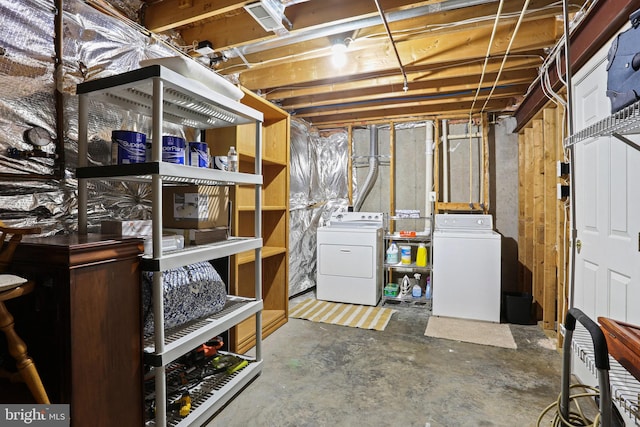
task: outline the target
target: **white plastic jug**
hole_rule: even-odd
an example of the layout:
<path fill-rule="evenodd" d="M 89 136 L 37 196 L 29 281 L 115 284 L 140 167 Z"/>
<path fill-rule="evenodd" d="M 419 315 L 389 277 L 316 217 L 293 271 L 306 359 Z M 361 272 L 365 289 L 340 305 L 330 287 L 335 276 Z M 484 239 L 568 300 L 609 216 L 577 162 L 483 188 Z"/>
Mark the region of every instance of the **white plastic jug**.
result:
<path fill-rule="evenodd" d="M 387 250 L 386 255 L 387 263 L 390 264 L 397 264 L 399 261 L 399 251 L 397 246 L 393 241 Z"/>

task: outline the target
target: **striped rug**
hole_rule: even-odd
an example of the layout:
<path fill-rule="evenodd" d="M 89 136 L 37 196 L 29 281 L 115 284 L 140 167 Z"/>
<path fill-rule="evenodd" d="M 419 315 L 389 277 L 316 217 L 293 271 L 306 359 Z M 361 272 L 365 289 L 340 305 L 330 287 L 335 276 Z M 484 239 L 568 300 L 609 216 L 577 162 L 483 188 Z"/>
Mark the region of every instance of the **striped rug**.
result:
<path fill-rule="evenodd" d="M 305 299 L 290 310 L 289 316 L 293 318 L 305 319 L 312 321 L 366 329 L 371 329 L 379 331 L 383 331 L 386 327 L 392 315 L 396 310 L 386 308 L 338 303 L 323 301 L 312 299 Z"/>

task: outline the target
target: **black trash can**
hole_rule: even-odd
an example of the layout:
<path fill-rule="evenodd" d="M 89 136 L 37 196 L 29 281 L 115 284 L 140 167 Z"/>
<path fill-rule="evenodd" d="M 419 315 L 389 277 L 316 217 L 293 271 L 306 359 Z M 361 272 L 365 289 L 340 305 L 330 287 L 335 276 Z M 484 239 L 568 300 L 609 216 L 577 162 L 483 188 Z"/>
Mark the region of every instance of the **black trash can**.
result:
<path fill-rule="evenodd" d="M 505 309 L 506 319 L 508 323 L 524 325 L 528 325 L 532 323 L 531 320 L 532 294 L 519 292 L 509 292 L 505 294 Z"/>

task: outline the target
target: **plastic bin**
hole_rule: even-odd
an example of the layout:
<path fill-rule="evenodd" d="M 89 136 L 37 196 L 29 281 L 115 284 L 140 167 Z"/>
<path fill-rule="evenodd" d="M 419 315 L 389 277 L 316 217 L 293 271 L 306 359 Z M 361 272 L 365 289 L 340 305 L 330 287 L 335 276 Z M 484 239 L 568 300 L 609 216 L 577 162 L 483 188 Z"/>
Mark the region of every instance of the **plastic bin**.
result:
<path fill-rule="evenodd" d="M 505 313 L 507 322 L 514 324 L 528 325 L 532 323 L 531 320 L 532 294 L 519 292 L 510 292 L 505 294 Z"/>

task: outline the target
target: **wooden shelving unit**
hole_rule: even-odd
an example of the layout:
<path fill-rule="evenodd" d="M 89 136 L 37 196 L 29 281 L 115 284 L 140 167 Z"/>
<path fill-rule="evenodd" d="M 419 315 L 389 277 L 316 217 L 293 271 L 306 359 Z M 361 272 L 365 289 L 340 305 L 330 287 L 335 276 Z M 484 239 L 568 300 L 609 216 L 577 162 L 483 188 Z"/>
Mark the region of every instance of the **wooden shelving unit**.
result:
<path fill-rule="evenodd" d="M 264 114 L 262 144 L 262 229 L 263 247 L 261 252 L 262 262 L 262 292 L 264 304 L 262 326 L 262 336 L 266 337 L 287 322 L 288 316 L 288 230 L 290 116 L 287 112 L 244 88 L 245 95 L 240 102 Z M 233 144 L 238 152 L 240 172 L 253 173 L 255 165 L 255 127 L 243 125 L 235 128 L 220 128 L 207 130 L 206 139 L 210 147 L 211 154 L 215 156 L 224 156 Z M 250 186 L 237 185 L 232 192 L 232 227 L 234 236 L 251 236 L 255 215 L 255 194 Z M 230 268 L 230 293 L 254 298 L 254 290 L 250 279 L 255 275 L 255 252 L 247 251 L 231 257 Z M 233 351 L 244 352 L 255 345 L 255 321 L 252 317 L 233 328 L 230 335 L 230 344 Z"/>

